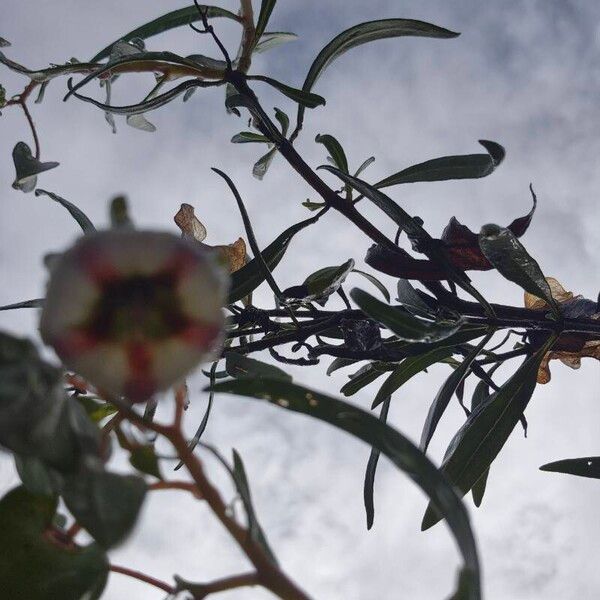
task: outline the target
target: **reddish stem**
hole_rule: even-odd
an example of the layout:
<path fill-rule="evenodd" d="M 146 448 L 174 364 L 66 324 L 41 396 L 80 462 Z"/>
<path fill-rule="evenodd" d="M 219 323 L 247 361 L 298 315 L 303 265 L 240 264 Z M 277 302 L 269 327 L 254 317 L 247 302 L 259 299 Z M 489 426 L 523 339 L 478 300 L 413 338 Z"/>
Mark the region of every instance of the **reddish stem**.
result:
<path fill-rule="evenodd" d="M 174 587 L 162 581 L 135 570 L 110 564 L 109 570 L 113 572 L 128 576 L 132 578 L 137 579 L 162 590 L 169 594 L 173 594 L 177 591 Z"/>

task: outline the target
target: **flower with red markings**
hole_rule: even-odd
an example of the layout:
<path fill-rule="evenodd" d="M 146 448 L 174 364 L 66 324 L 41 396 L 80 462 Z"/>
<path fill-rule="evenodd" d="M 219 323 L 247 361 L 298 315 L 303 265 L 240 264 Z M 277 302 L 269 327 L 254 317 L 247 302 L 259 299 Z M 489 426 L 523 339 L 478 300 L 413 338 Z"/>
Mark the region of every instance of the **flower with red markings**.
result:
<path fill-rule="evenodd" d="M 167 389 L 180 380 L 199 363 L 207 361 L 220 350 L 224 328 L 223 306 L 226 301 L 228 275 L 212 256 L 196 244 L 168 233 L 130 230 L 111 230 L 82 237 L 53 263 L 40 323 L 42 339 L 54 348 L 66 367 L 81 375 L 100 390 L 125 397 L 132 402 L 145 401 L 158 391 Z"/>

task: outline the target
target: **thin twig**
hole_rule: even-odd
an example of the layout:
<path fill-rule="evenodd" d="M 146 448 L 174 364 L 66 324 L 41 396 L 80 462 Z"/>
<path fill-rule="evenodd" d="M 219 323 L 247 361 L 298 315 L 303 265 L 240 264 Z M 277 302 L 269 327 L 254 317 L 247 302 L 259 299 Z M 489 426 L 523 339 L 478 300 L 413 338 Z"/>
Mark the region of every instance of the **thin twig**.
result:
<path fill-rule="evenodd" d="M 232 63 L 227 50 L 215 32 L 213 27 L 209 24 L 208 17 L 208 8 L 200 6 L 197 0 L 193 1 L 201 17 L 204 28 L 204 30 L 201 30 L 190 23 L 190 27 L 199 33 L 203 34 L 207 33 L 211 35 L 215 42 L 218 46 L 224 57 L 227 67 L 227 71 L 232 71 Z"/>
<path fill-rule="evenodd" d="M 40 144 L 39 139 L 33 119 L 27 105 L 26 101 L 21 99 L 19 103 L 25 115 L 27 120 L 30 127 L 34 142 L 35 148 L 35 158 L 38 159 L 40 158 Z"/>
<path fill-rule="evenodd" d="M 127 576 L 144 582 L 162 590 L 169 594 L 176 594 L 176 588 L 162 581 L 138 571 L 123 567 L 114 565 L 110 565 L 109 570 L 113 572 L 122 574 Z"/>

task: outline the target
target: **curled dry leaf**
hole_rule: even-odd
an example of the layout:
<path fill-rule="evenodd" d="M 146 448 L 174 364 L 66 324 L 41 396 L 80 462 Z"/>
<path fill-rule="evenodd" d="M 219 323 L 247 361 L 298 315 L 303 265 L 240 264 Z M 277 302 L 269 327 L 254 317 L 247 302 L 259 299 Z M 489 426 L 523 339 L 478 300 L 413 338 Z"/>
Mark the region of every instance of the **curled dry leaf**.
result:
<path fill-rule="evenodd" d="M 195 240 L 201 244 L 205 249 L 214 250 L 219 253 L 219 257 L 228 267 L 231 274 L 243 267 L 247 261 L 247 255 L 246 244 L 243 238 L 240 238 L 231 244 L 213 246 L 203 243 L 207 236 L 207 232 L 206 228 L 196 216 L 193 206 L 189 204 L 183 203 L 174 217 L 175 222 L 182 232 L 182 237 Z"/>
<path fill-rule="evenodd" d="M 544 385 L 549 382 L 551 378 L 549 364 L 551 360 L 559 360 L 570 368 L 577 369 L 581 366 L 581 359 L 585 357 L 594 358 L 600 361 L 600 340 L 588 340 L 585 336 L 569 334 L 560 337 L 553 350 L 545 354 L 538 371 L 537 382 Z M 572 292 L 566 290 L 555 278 L 547 277 L 547 281 L 553 297 L 561 306 L 565 318 L 585 317 L 593 319 L 600 319 L 600 310 L 598 304 L 579 295 L 575 296 Z M 534 310 L 550 310 L 548 303 L 544 300 L 526 292 L 524 296 L 524 303 L 526 308 Z"/>

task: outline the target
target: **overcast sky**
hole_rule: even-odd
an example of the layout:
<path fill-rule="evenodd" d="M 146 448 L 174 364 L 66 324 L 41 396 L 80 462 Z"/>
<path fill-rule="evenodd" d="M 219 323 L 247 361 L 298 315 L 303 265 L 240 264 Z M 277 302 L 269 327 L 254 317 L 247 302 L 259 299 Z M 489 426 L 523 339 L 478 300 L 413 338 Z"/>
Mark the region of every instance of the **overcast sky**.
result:
<path fill-rule="evenodd" d="M 311 166 L 324 162 L 324 149 L 313 142 L 316 133 L 333 133 L 344 144 L 353 169 L 371 154 L 378 159 L 363 176 L 372 182 L 412 164 L 438 156 L 479 152 L 478 139 L 492 139 L 507 147 L 507 160 L 490 178 L 474 181 L 407 185 L 391 193 L 412 214 L 418 214 L 436 237 L 452 215 L 477 231 L 484 222 L 506 223 L 530 210 L 529 182 L 533 182 L 539 199 L 538 213 L 523 241 L 545 270 L 571 290 L 595 299 L 599 289 L 600 217 L 598 206 L 600 139 L 600 4 L 591 1 L 545 0 L 369 1 L 280 0 L 268 29 L 298 32 L 302 39 L 256 58 L 252 69 L 300 87 L 312 59 L 335 34 L 361 21 L 389 17 L 418 18 L 462 33 L 453 41 L 410 38 L 377 42 L 351 51 L 327 71 L 314 90 L 327 97 L 327 105 L 309 112 L 298 147 Z M 424 534 L 418 531 L 426 500 L 416 487 L 385 460 L 377 472 L 375 527 L 367 533 L 362 504 L 362 481 L 369 448 L 332 428 L 254 401 L 219 396 L 205 437 L 227 454 L 235 446 L 244 457 L 260 519 L 283 566 L 315 599 L 348 600 L 441 599 L 450 591 L 459 559 L 448 531 L 441 525 Z M 260 244 L 267 244 L 284 228 L 308 215 L 300 202 L 316 198 L 279 156 L 263 182 L 251 178 L 251 167 L 261 150 L 228 142 L 246 123 L 224 113 L 222 90 L 197 92 L 186 105 L 179 100 L 148 116 L 158 129 L 154 135 L 132 129 L 118 118 L 118 135 L 112 135 L 100 110 L 74 100 L 62 104 L 66 81 L 54 81 L 42 106 L 31 105 L 41 139 L 43 160 L 60 160 L 61 167 L 40 177 L 39 185 L 77 203 L 98 226 L 106 223 L 106 201 L 116 193 L 127 193 L 138 226 L 175 230 L 172 218 L 182 202 L 192 203 L 208 230 L 208 243 L 230 243 L 244 231 L 233 201 L 210 167 L 219 166 L 234 178 L 245 198 Z M 489 600 L 594 599 L 600 595 L 598 481 L 538 472 L 539 465 L 557 459 L 598 454 L 599 368 L 589 358 L 578 372 L 553 364 L 551 384 L 538 387 L 528 410 L 529 437 L 516 430 L 492 469 L 482 508 L 471 511 L 483 561 L 485 594 Z M 133 27 L 186 3 L 139 0 L 29 2 L 2 0 L 0 35 L 13 43 L 6 55 L 33 68 L 75 57 L 83 61 Z M 197 582 L 247 569 L 247 563 L 202 505 L 179 493 L 158 493 L 149 499 L 138 530 L 111 560 L 168 580 L 174 572 Z M 57 204 L 10 189 L 14 174 L 10 156 L 14 143 L 31 139 L 21 112 L 10 108 L 0 119 L 0 305 L 44 295 L 43 254 L 65 248 L 78 234 L 77 226 Z M 298 236 L 275 276 L 282 287 L 299 283 L 313 270 L 354 257 L 359 267 L 370 242 L 346 221 L 334 214 Z M 390 422 L 416 441 L 429 405 L 449 369 L 436 367 L 403 387 L 393 402 Z M 208 42 L 187 29 L 149 40 L 148 49 L 215 54 Z M 475 274 L 474 282 L 494 300 L 521 305 L 521 291 L 492 273 Z M 160 592 L 113 574 L 107 593 L 109 600 L 160 599 Z M 348 374 L 325 377 L 325 361 L 317 369 L 293 369 L 296 381 L 335 394 Z M 438 462 L 450 438 L 465 417 L 454 404 L 445 416 L 431 444 L 431 457 Z M 0 313 L 0 328 L 36 337 L 37 316 L 34 311 Z M 152 81 L 140 76 L 115 84 L 115 102 L 124 103 L 143 97 Z M 202 375 L 190 379 L 193 403 L 188 415 L 190 431 L 199 423 L 205 406 Z M 267 109 L 276 106 L 295 114 L 292 104 L 259 84 L 254 87 Z M 1 67 L 0 81 L 11 94 L 23 88 L 25 81 Z M 220 19 L 214 23 L 232 49 L 236 47 L 237 26 Z M 0 484 L 3 492 L 15 482 L 10 460 L 0 460 Z M 260 599 L 270 597 L 258 589 L 221 595 L 225 599 Z M 363 388 L 352 400 L 366 409 L 378 387 Z M 363 210 L 391 235 L 394 227 L 368 206 Z M 255 296 L 265 306 L 271 301 L 265 290 Z M 219 4 L 237 11 L 234 0 Z M 349 284 L 367 286 L 358 278 Z"/>

